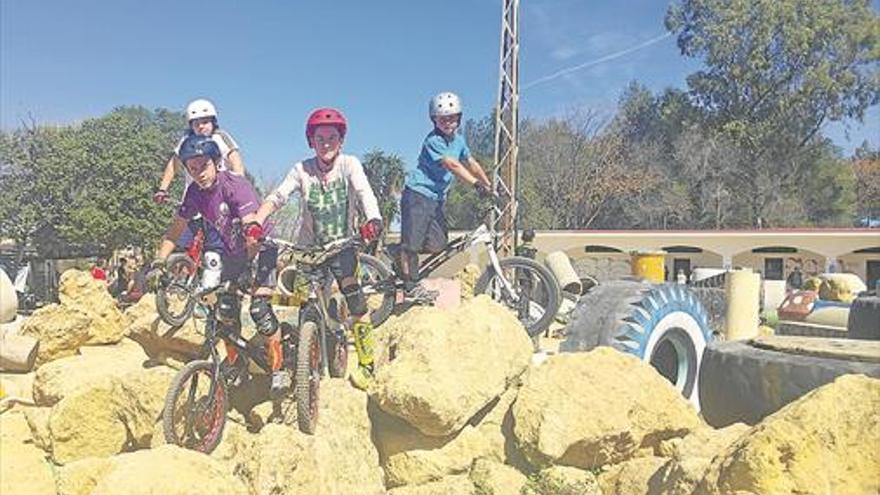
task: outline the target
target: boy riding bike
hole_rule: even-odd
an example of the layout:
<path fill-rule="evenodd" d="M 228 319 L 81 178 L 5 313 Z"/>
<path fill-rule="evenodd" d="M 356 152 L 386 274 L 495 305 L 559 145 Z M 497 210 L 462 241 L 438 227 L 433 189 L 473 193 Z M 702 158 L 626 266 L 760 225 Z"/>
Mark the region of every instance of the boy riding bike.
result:
<path fill-rule="evenodd" d="M 360 234 L 366 243 L 378 239 L 382 230 L 382 223 L 377 201 L 359 160 L 354 156 L 340 153 L 348 126 L 346 119 L 337 109 L 321 108 L 313 112 L 308 118 L 305 132 L 308 144 L 315 152 L 315 156 L 296 163 L 275 191 L 268 195 L 256 214 L 256 221 L 262 223 L 272 213 L 283 206 L 294 191 L 301 192 L 299 223 L 294 234 L 294 241 L 303 247 L 318 246 L 354 235 L 359 209 L 368 220 L 360 228 Z M 350 376 L 352 382 L 357 388 L 365 389 L 372 379 L 374 352 L 373 330 L 365 297 L 358 278 L 358 257 L 353 247 L 339 253 L 330 263 L 337 285 L 346 299 L 347 307 L 354 320 L 351 324 L 359 366 Z"/>
<path fill-rule="evenodd" d="M 250 313 L 257 329 L 266 339 L 266 350 L 272 373 L 271 392 L 273 397 L 280 396 L 290 385 L 290 377 L 282 368 L 279 324 L 269 301 L 275 285 L 277 250 L 274 246 L 259 246 L 259 241 L 265 236 L 260 223 L 255 222 L 259 199 L 253 187 L 244 176 L 218 170 L 217 164 L 222 156 L 221 150 L 210 136 L 194 135 L 184 140 L 179 149 L 179 156 L 197 187 L 188 188 L 176 215 L 160 245 L 156 259 L 152 262 L 153 276 L 164 271 L 167 257 L 171 254 L 180 235 L 187 227 L 187 222 L 197 214 L 201 214 L 205 223 L 212 226 L 218 233 L 221 241 L 222 282 L 236 279 L 246 272 L 255 252 L 259 249 Z M 232 294 L 223 294 L 224 300 L 217 303 L 223 321 L 232 321 L 236 328 L 232 329 L 234 333 L 240 332 L 240 298 Z M 247 364 L 245 359 L 238 359 L 237 349 L 227 344 L 227 362 L 232 371 L 244 372 L 235 368 Z"/>
<path fill-rule="evenodd" d="M 448 242 L 448 228 L 443 209 L 453 176 L 475 188 L 480 197 L 491 196 L 491 183 L 479 163 L 473 158 L 464 138 L 457 132 L 461 122 L 462 106 L 458 96 L 449 92 L 442 92 L 433 97 L 429 104 L 429 115 L 435 127 L 425 139 L 416 165 L 407 175 L 401 201 L 401 248 L 398 262 L 400 278 L 404 281 L 405 298 L 415 301 L 431 301 L 437 296 L 436 292 L 427 290 L 414 279 L 418 271 L 418 255 L 440 252 Z"/>

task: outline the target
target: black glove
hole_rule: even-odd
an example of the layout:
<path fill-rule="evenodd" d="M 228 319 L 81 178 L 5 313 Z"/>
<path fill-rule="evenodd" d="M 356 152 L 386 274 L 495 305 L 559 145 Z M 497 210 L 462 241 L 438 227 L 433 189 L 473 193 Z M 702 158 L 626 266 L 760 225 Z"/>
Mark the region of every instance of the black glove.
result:
<path fill-rule="evenodd" d="M 480 199 L 493 199 L 494 195 L 491 190 L 478 181 L 473 184 L 474 189 L 475 189 L 477 194 Z"/>

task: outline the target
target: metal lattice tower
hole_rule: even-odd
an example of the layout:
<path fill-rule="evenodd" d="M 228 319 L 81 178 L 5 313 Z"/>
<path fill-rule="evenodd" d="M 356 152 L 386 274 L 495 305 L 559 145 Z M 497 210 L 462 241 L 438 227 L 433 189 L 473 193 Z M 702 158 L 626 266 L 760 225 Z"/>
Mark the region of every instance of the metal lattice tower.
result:
<path fill-rule="evenodd" d="M 500 209 L 494 213 L 492 225 L 499 235 L 497 239 L 497 248 L 501 256 L 513 256 L 517 238 L 517 227 L 516 222 L 517 200 L 516 194 L 518 177 L 517 163 L 518 153 L 518 101 L 519 97 L 518 74 L 518 54 L 519 50 L 518 19 L 519 0 L 503 0 L 501 30 L 498 98 L 495 110 L 495 141 L 493 179 L 493 189 L 501 195 Z"/>

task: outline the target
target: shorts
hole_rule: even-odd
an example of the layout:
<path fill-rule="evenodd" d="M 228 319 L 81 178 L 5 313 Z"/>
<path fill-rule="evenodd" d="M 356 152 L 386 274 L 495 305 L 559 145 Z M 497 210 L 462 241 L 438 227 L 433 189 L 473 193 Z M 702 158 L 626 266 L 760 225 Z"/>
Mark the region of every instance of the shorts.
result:
<path fill-rule="evenodd" d="M 432 253 L 440 251 L 445 247 L 448 241 L 448 225 L 443 211 L 444 201 L 434 200 L 408 188 L 404 188 L 401 200 L 401 248 L 412 253 Z"/>

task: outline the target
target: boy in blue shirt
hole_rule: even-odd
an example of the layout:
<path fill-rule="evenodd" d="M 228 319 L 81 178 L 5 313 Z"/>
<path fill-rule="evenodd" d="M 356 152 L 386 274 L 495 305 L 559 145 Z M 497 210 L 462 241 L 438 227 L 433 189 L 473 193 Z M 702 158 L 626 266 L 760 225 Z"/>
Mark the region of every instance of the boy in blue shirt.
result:
<path fill-rule="evenodd" d="M 448 242 L 448 228 L 443 208 L 454 176 L 472 186 L 481 197 L 490 196 L 491 184 L 481 166 L 472 156 L 464 138 L 457 131 L 461 123 L 462 107 L 458 96 L 449 92 L 442 92 L 433 97 L 429 104 L 429 115 L 434 125 L 433 129 L 424 140 L 417 166 L 408 173 L 401 201 L 401 247 L 399 261 L 399 274 L 404 282 L 405 298 L 419 302 L 431 301 L 437 295 L 417 283 L 415 277 L 418 272 L 418 254 L 434 253 L 442 250 Z"/>

